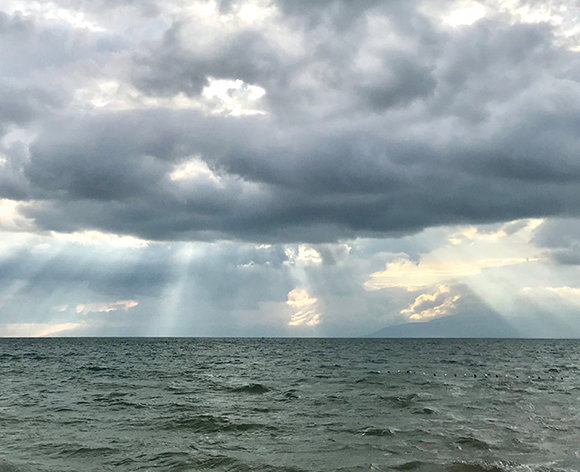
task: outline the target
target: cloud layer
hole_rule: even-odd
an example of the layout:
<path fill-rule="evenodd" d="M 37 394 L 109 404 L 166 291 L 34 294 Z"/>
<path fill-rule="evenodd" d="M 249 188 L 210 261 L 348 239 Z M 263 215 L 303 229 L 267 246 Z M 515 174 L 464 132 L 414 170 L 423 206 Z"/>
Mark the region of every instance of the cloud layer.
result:
<path fill-rule="evenodd" d="M 431 2 L 307 2 L 249 2 L 135 4 L 100 2 L 98 7 L 77 8 L 75 3 L 62 1 L 52 4 L 10 2 L 0 17 L 0 95 L 3 104 L 0 119 L 2 166 L 0 197 L 22 202 L 19 210 L 42 230 L 73 231 L 93 229 L 160 240 L 334 241 L 353 237 L 405 235 L 434 225 L 500 221 L 528 217 L 578 215 L 580 203 L 577 129 L 580 125 L 580 54 L 559 40 L 562 31 L 547 21 L 524 22 L 527 3 L 510 10 L 490 2 L 479 4 L 486 14 L 470 24 L 449 24 L 469 20 L 463 8 Z M 175 179 L 171 176 L 194 158 L 208 170 Z"/>

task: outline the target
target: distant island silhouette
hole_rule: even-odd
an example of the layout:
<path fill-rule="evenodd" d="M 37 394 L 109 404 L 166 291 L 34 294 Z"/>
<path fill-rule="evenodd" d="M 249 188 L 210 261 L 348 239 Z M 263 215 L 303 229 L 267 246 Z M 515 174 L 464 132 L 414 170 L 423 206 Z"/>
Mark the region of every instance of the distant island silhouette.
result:
<path fill-rule="evenodd" d="M 499 314 L 492 312 L 471 312 L 441 317 L 425 322 L 412 322 L 386 327 L 370 334 L 366 337 L 421 338 L 425 337 L 474 338 L 513 338 L 522 336 L 519 332 Z"/>

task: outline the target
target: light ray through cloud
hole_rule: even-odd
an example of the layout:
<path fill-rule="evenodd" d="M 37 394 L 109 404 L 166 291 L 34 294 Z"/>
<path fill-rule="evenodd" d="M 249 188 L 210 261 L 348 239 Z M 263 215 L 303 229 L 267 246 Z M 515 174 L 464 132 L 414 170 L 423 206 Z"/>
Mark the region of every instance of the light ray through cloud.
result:
<path fill-rule="evenodd" d="M 187 294 L 194 290 L 194 283 L 189 276 L 189 271 L 196 252 L 195 243 L 179 244 L 177 249 L 173 251 L 171 266 L 172 270 L 167 281 L 167 284 L 160 297 L 158 311 L 159 315 L 154 325 L 148 327 L 152 335 L 159 334 L 169 336 L 178 334 L 179 326 L 178 320 L 183 314 L 187 314 L 190 323 L 195 324 L 197 307 L 188 303 Z"/>

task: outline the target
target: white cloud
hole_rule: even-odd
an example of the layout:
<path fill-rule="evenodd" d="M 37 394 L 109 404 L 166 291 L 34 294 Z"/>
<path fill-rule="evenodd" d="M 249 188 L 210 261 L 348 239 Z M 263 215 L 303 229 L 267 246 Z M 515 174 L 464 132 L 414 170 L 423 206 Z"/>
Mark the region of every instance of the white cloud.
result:
<path fill-rule="evenodd" d="M 576 287 L 564 286 L 559 287 L 548 287 L 547 290 L 552 293 L 555 294 L 564 300 L 570 303 L 580 305 L 580 288 Z"/>
<path fill-rule="evenodd" d="M 288 298 L 286 303 L 295 310 L 295 312 L 288 323 L 289 326 L 297 326 L 301 325 L 312 326 L 318 325 L 321 321 L 321 315 L 318 311 L 318 299 L 314 297 L 311 297 L 307 290 L 302 288 L 296 288 L 288 293 Z"/>
<path fill-rule="evenodd" d="M 94 312 L 107 313 L 122 310 L 126 311 L 139 305 L 139 302 L 135 300 L 118 300 L 120 301 L 97 303 L 80 304 L 76 306 L 76 313 L 81 314 L 85 314 Z"/>
<path fill-rule="evenodd" d="M 288 259 L 286 264 L 290 265 L 305 266 L 311 266 L 320 265 L 322 262 L 322 257 L 318 250 L 307 244 L 301 244 L 296 247 L 286 247 L 284 251 Z"/>
<path fill-rule="evenodd" d="M 407 315 L 410 319 L 417 320 L 447 315 L 455 308 L 455 302 L 460 299 L 460 295 L 455 295 L 451 294 L 451 289 L 446 285 L 439 285 L 433 294 L 425 293 L 420 295 L 410 304 L 408 308 L 401 310 L 401 314 Z"/>
<path fill-rule="evenodd" d="M 187 96 L 182 92 L 167 96 L 151 96 L 143 93 L 133 86 L 118 79 L 103 76 L 95 79 L 87 78 L 83 85 L 75 89 L 73 107 L 82 110 L 93 110 L 112 111 L 135 110 L 166 108 L 177 110 L 201 110 L 207 113 L 211 112 L 202 101 Z"/>
<path fill-rule="evenodd" d="M 211 113 L 235 116 L 252 115 L 262 115 L 267 114 L 265 110 L 259 108 L 259 101 L 266 93 L 264 88 L 254 85 L 248 84 L 239 79 L 217 79 L 208 77 L 209 84 L 202 90 L 202 96 L 209 112 Z"/>
<path fill-rule="evenodd" d="M 0 231 L 18 232 L 22 231 L 23 232 L 34 230 L 34 224 L 32 220 L 21 215 L 18 211 L 18 206 L 20 202 L 13 200 L 0 198 Z"/>
<path fill-rule="evenodd" d="M 448 237 L 449 242 L 454 245 L 459 245 L 466 242 L 480 241 L 493 242 L 499 242 L 503 239 L 512 235 L 518 232 L 524 237 L 529 239 L 531 233 L 544 223 L 545 219 L 529 219 L 525 220 L 516 220 L 505 223 L 498 229 L 492 230 L 486 230 L 472 225 L 461 228 Z"/>
<path fill-rule="evenodd" d="M 52 239 L 60 241 L 85 245 L 104 246 L 108 246 L 118 248 L 140 248 L 148 246 L 151 242 L 136 237 L 125 235 L 121 235 L 93 230 L 87 230 L 83 231 L 70 233 L 63 233 L 51 231 L 49 234 Z"/>
<path fill-rule="evenodd" d="M 373 273 L 365 283 L 365 289 L 370 290 L 378 290 L 383 288 L 400 287 L 412 290 L 450 280 L 459 280 L 479 274 L 485 269 L 502 267 L 530 262 L 528 258 L 515 257 L 507 258 L 476 258 L 447 262 L 435 260 L 428 255 L 417 264 L 408 259 L 401 259 L 387 264 L 384 271 Z"/>
<path fill-rule="evenodd" d="M 531 242 L 534 232 L 544 221 L 539 219 L 509 221 L 498 228 L 492 225 L 480 227 L 470 226 L 457 229 L 448 228 L 447 244 L 434 248 L 429 252 L 420 256 L 420 261 L 415 262 L 405 255 L 386 264 L 386 270 L 372 273 L 364 285 L 367 290 L 378 290 L 383 288 L 400 287 L 413 290 L 450 281 L 461 281 L 479 275 L 486 270 L 538 261 L 537 250 Z"/>
<path fill-rule="evenodd" d="M 446 14 L 443 18 L 443 21 L 453 26 L 469 25 L 484 17 L 486 13 L 485 7 L 480 3 L 473 1 L 463 1 L 454 3 L 453 9 Z"/>
<path fill-rule="evenodd" d="M 215 183 L 219 183 L 221 180 L 219 176 L 208 167 L 207 163 L 198 156 L 194 156 L 180 164 L 176 165 L 169 175 L 169 178 L 173 181 L 190 180 L 198 178 L 204 178 L 210 180 Z"/>

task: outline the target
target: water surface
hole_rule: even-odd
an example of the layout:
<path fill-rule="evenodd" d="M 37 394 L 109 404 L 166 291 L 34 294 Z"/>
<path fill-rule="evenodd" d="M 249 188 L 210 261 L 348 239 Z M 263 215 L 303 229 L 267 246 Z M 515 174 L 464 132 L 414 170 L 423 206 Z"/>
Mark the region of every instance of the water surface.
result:
<path fill-rule="evenodd" d="M 0 472 L 37 471 L 340 471 L 580 471 L 580 342 L 567 340 L 456 340 L 319 339 L 80 339 L 0 339 Z"/>

